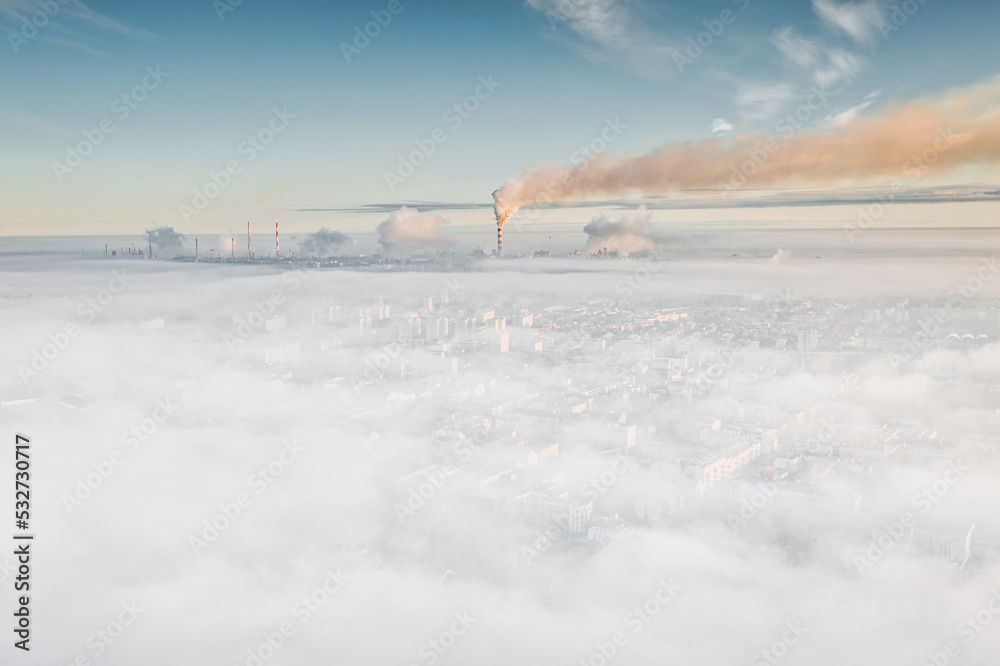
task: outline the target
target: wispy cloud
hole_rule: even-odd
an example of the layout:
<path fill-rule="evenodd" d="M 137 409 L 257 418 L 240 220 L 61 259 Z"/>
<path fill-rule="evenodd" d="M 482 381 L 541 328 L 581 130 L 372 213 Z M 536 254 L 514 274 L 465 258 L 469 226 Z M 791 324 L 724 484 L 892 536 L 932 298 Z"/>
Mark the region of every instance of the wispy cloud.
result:
<path fill-rule="evenodd" d="M 881 93 L 881 90 L 877 90 L 866 95 L 862 102 L 843 111 L 828 116 L 827 122 L 836 126 L 841 127 L 846 125 L 858 118 L 862 113 L 872 105 Z"/>
<path fill-rule="evenodd" d="M 727 133 L 733 130 L 734 126 L 723 118 L 716 118 L 712 120 L 711 131 L 714 134 L 718 134 Z"/>
<path fill-rule="evenodd" d="M 773 118 L 780 112 L 793 97 L 795 92 L 795 87 L 789 83 L 768 84 L 752 83 L 744 83 L 740 87 L 736 102 L 741 109 L 743 117 L 748 120 L 760 120 Z"/>
<path fill-rule="evenodd" d="M 62 132 L 66 131 L 66 127 L 46 120 L 37 116 L 37 115 L 21 113 L 5 107 L 0 107 L 0 124 L 7 124 L 16 126 L 22 128 L 47 132 Z"/>
<path fill-rule="evenodd" d="M 791 62 L 803 68 L 815 67 L 820 61 L 821 51 L 818 45 L 814 42 L 801 37 L 795 33 L 795 29 L 790 25 L 774 30 L 770 38 L 771 43 Z"/>
<path fill-rule="evenodd" d="M 42 28 L 38 28 L 39 38 L 51 44 L 79 50 L 100 55 L 100 50 L 84 42 L 91 32 L 109 32 L 135 39 L 150 40 L 154 35 L 148 31 L 130 26 L 107 15 L 93 10 L 79 0 L 62 0 L 52 3 L 52 9 L 46 13 L 36 0 L 0 0 L 0 17 L 7 25 L 7 29 L 18 32 L 27 22 L 31 25 L 32 17 L 41 11 L 47 16 L 48 22 Z M 52 35 L 46 32 L 47 28 L 53 30 Z"/>
<path fill-rule="evenodd" d="M 827 52 L 828 62 L 826 66 L 818 68 L 814 73 L 814 79 L 820 86 L 827 87 L 843 82 L 852 80 L 863 68 L 865 62 L 863 58 L 843 49 L 833 49 Z"/>
<path fill-rule="evenodd" d="M 830 87 L 842 82 L 850 80 L 862 70 L 865 62 L 863 58 L 842 48 L 829 48 L 816 40 L 810 40 L 797 35 L 793 27 L 785 26 L 774 31 L 769 40 L 791 64 L 808 71 L 812 82 L 824 87 Z"/>
<path fill-rule="evenodd" d="M 633 67 L 643 69 L 671 57 L 675 47 L 671 42 L 652 33 L 637 16 L 630 5 L 620 0 L 527 0 L 528 6 L 547 17 L 553 30 L 564 24 L 578 38 L 571 46 L 584 56 L 592 60 L 608 61 L 615 57 L 623 57 Z"/>
<path fill-rule="evenodd" d="M 819 36 L 805 37 L 798 34 L 794 26 L 783 26 L 773 31 L 769 40 L 791 67 L 800 71 L 807 80 L 800 82 L 800 86 L 819 86 L 822 90 L 832 92 L 844 84 L 852 82 L 865 67 L 867 62 L 864 56 L 849 47 L 829 45 L 828 40 Z M 813 9 L 829 29 L 838 33 L 843 32 L 860 44 L 870 44 L 884 18 L 880 0 L 868 0 L 863 2 L 838 3 L 833 0 L 813 0 Z M 868 105 L 854 109 L 854 116 L 847 111 L 840 122 L 848 122 Z"/>
<path fill-rule="evenodd" d="M 853 2 L 839 3 L 832 0 L 813 0 L 813 7 L 818 16 L 830 27 L 842 31 L 859 43 L 868 44 L 873 41 L 878 30 L 885 20 L 883 9 L 880 0 L 866 0 L 862 2 Z"/>

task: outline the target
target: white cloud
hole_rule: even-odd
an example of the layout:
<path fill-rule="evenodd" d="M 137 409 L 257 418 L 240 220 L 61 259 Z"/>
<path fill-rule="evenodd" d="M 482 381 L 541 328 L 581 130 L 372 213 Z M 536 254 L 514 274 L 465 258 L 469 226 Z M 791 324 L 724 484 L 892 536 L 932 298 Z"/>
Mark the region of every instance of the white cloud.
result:
<path fill-rule="evenodd" d="M 820 48 L 813 42 L 796 35 L 793 27 L 785 26 L 774 31 L 770 38 L 771 43 L 789 60 L 803 68 L 813 67 L 820 61 Z"/>
<path fill-rule="evenodd" d="M 573 48 L 589 59 L 597 61 L 607 60 L 614 55 L 624 56 L 631 65 L 642 68 L 672 56 L 674 46 L 664 39 L 652 33 L 636 15 L 629 4 L 620 0 L 526 0 L 529 7 L 546 16 L 553 30 L 563 24 L 584 41 L 571 44 Z"/>
<path fill-rule="evenodd" d="M 770 263 L 782 263 L 788 260 L 791 256 L 791 251 L 786 250 L 778 248 L 775 254 L 770 258 Z"/>
<path fill-rule="evenodd" d="M 590 254 L 603 250 L 614 250 L 627 257 L 630 253 L 653 249 L 666 242 L 667 238 L 651 225 L 652 213 L 642 206 L 636 211 L 624 213 L 616 221 L 603 214 L 597 215 L 583 228 L 588 237 L 588 242 L 585 251 Z"/>
<path fill-rule="evenodd" d="M 723 118 L 716 118 L 712 120 L 711 131 L 714 134 L 731 132 L 734 126 Z"/>
<path fill-rule="evenodd" d="M 832 86 L 843 81 L 849 81 L 863 69 L 864 59 L 848 51 L 841 49 L 834 49 L 828 52 L 828 65 L 817 69 L 814 73 L 814 81 L 821 86 Z"/>
<path fill-rule="evenodd" d="M 881 93 L 881 90 L 876 90 L 866 96 L 862 102 L 856 105 L 838 113 L 832 114 L 827 118 L 827 122 L 840 127 L 845 126 L 852 122 L 871 106 Z"/>
<path fill-rule="evenodd" d="M 44 11 L 49 22 L 37 29 L 38 37 L 49 43 L 90 53 L 99 54 L 99 50 L 81 41 L 92 31 L 114 32 L 126 37 L 148 40 L 154 36 L 150 32 L 129 26 L 109 16 L 93 10 L 79 0 L 60 0 L 51 2 L 53 7 L 58 8 L 58 12 Z M 0 16 L 8 22 L 11 29 L 19 31 L 26 21 L 31 21 L 33 16 L 43 9 L 36 0 L 0 0 Z M 67 34 L 76 39 L 65 39 Z"/>
<path fill-rule="evenodd" d="M 813 0 L 813 7 L 819 17 L 830 27 L 841 30 L 860 43 L 868 43 L 872 42 L 879 27 L 884 23 L 885 19 L 880 0 L 867 0 L 863 2 L 856 2 L 838 3 L 833 0 Z"/>
<path fill-rule="evenodd" d="M 390 214 L 388 218 L 379 224 L 377 228 L 379 244 L 387 248 L 399 248 L 414 249 L 431 246 L 441 246 L 445 241 L 438 228 L 445 222 L 444 217 L 431 213 L 421 213 L 415 209 L 404 206 Z"/>
<path fill-rule="evenodd" d="M 788 61 L 800 68 L 810 71 L 812 81 L 822 87 L 829 87 L 841 82 L 851 80 L 863 67 L 865 62 L 863 58 L 842 48 L 828 48 L 818 41 L 806 39 L 797 35 L 793 27 L 788 26 L 777 29 L 772 33 L 770 41 Z"/>
<path fill-rule="evenodd" d="M 736 102 L 741 109 L 743 117 L 752 120 L 759 120 L 772 118 L 780 112 L 793 96 L 795 89 L 793 85 L 788 83 L 769 84 L 746 83 L 741 85 Z"/>

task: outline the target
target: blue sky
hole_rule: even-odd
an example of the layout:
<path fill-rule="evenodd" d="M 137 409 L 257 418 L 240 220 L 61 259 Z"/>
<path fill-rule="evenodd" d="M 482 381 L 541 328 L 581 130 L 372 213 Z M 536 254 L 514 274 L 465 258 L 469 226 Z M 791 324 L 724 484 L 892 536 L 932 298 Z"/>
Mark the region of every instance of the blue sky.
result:
<path fill-rule="evenodd" d="M 566 163 L 614 118 L 627 127 L 608 146 L 608 153 L 640 152 L 664 143 L 773 130 L 777 118 L 800 105 L 813 86 L 821 85 L 830 102 L 808 122 L 820 129 L 840 114 L 863 115 L 887 100 L 909 101 L 995 77 L 1000 69 L 1000 4 L 994 2 L 927 0 L 923 3 L 733 0 L 690 2 L 555 0 L 462 2 L 400 1 L 399 10 L 367 45 L 347 59 L 342 49 L 388 2 L 285 3 L 244 0 L 221 15 L 213 2 L 142 3 L 0 0 L 0 90 L 0 234 L 139 233 L 151 224 L 175 226 L 186 233 L 219 232 L 277 214 L 290 230 L 312 231 L 320 224 L 342 229 L 373 227 L 379 218 L 340 210 L 376 203 L 467 201 L 489 206 L 491 191 L 526 167 L 547 162 Z M 202 211 L 184 216 L 183 208 L 231 161 L 239 170 Z M 434 152 L 406 178 L 390 187 L 385 176 L 422 141 L 426 146 L 438 129 Z M 286 125 L 250 163 L 244 140 L 268 127 L 277 108 Z M 998 182 L 995 168 L 978 167 L 960 175 L 942 175 L 940 182 Z M 719 32 L 692 62 L 677 61 L 693 38 L 713 27 Z M 99 145 L 67 171 L 67 148 L 90 140 Z M 458 223 L 492 220 L 491 209 L 449 213 Z M 444 114 L 478 90 L 481 97 L 466 117 Z M 126 118 L 119 99 L 147 81 Z M 886 35 L 877 27 L 895 15 L 906 21 Z M 23 26 L 33 15 L 41 25 L 35 33 Z M 106 118 L 114 128 L 109 134 L 99 129 Z M 167 74 L 150 80 L 147 68 Z"/>

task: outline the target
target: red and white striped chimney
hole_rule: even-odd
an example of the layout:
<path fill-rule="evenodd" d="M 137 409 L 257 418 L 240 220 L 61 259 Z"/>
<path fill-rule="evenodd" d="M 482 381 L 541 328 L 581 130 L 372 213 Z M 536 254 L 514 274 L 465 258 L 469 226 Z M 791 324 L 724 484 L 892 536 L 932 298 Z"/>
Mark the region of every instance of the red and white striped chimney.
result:
<path fill-rule="evenodd" d="M 502 243 L 502 226 L 498 226 L 498 245 L 497 252 L 498 256 L 503 256 Z"/>

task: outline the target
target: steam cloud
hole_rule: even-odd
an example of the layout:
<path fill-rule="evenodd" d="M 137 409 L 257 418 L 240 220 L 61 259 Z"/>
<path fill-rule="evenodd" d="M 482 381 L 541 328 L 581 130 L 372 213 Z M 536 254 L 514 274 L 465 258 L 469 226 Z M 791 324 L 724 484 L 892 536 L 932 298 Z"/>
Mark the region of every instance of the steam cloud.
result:
<path fill-rule="evenodd" d="M 349 241 L 349 237 L 341 232 L 333 231 L 322 226 L 319 230 L 311 234 L 304 240 L 300 244 L 299 250 L 302 254 L 310 256 L 328 256 L 336 247 Z"/>
<path fill-rule="evenodd" d="M 792 256 L 790 251 L 778 248 L 775 254 L 771 257 L 770 262 L 773 263 L 781 263 L 787 260 Z"/>
<path fill-rule="evenodd" d="M 597 195 L 662 194 L 677 190 L 740 186 L 750 178 L 755 186 L 770 186 L 781 183 L 811 184 L 888 177 L 913 177 L 928 173 L 944 173 L 966 165 L 1000 161 L 1000 114 L 996 109 L 1000 76 L 985 83 L 949 91 L 938 99 L 922 99 L 899 106 L 883 105 L 878 111 L 841 127 L 798 133 L 790 118 L 776 124 L 777 135 L 769 137 L 761 133 L 744 133 L 731 139 L 712 137 L 693 142 L 667 144 L 641 155 L 618 155 L 598 154 L 581 163 L 565 166 L 550 164 L 528 168 L 520 177 L 509 180 L 493 194 L 497 224 L 501 227 L 520 207 L 533 203 L 580 200 Z"/>
<path fill-rule="evenodd" d="M 184 235 L 176 231 L 170 226 L 162 226 L 151 229 L 147 229 L 147 234 L 155 256 L 159 256 L 165 258 L 172 258 L 177 256 L 181 253 L 184 243 Z"/>
<path fill-rule="evenodd" d="M 445 240 L 438 230 L 438 225 L 445 224 L 445 218 L 433 213 L 420 213 L 415 209 L 404 206 L 398 210 L 391 213 L 388 218 L 378 225 L 377 230 L 379 236 L 378 241 L 384 248 L 403 248 L 416 249 L 427 246 L 443 244 Z"/>
<path fill-rule="evenodd" d="M 613 220 L 602 214 L 594 217 L 584 228 L 584 232 L 588 234 L 586 253 L 594 253 L 601 249 L 616 250 L 623 255 L 653 249 L 667 241 L 666 237 L 656 231 L 650 222 L 652 214 L 643 207 L 635 212 L 623 214 L 618 220 Z"/>

